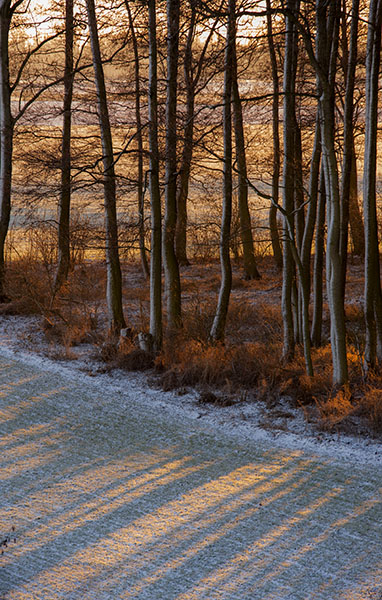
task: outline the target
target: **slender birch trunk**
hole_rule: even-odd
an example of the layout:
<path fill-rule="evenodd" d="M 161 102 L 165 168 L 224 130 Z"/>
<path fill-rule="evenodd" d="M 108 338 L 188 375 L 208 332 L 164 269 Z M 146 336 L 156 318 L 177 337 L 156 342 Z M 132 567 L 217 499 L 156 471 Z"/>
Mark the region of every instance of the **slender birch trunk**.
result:
<path fill-rule="evenodd" d="M 284 146 L 283 183 L 283 276 L 282 295 L 282 311 L 284 335 L 283 356 L 285 360 L 293 359 L 295 348 L 295 342 L 294 323 L 292 307 L 292 294 L 295 271 L 292 249 L 294 242 L 293 212 L 294 208 L 294 164 L 295 152 L 294 148 L 295 140 L 294 132 L 295 114 L 295 57 L 297 38 L 297 33 L 294 21 L 291 17 L 287 15 L 286 22 L 284 68 L 283 88 L 284 94 L 283 128 Z M 293 13 L 297 13 L 299 4 L 297 0 L 288 0 L 288 9 Z"/>
<path fill-rule="evenodd" d="M 118 334 L 121 328 L 125 327 L 122 303 L 122 278 L 119 258 L 116 203 L 116 181 L 115 176 L 113 148 L 104 75 L 99 42 L 94 0 L 86 0 L 90 36 L 97 94 L 99 118 L 103 156 L 103 177 L 106 235 L 107 292 L 107 299 L 109 323 L 109 328 L 112 335 Z"/>
<path fill-rule="evenodd" d="M 261 277 L 257 267 L 254 250 L 251 220 L 248 203 L 248 183 L 243 118 L 241 102 L 238 83 L 237 70 L 236 39 L 233 46 L 232 67 L 232 96 L 233 118 L 236 146 L 236 157 L 238 173 L 238 207 L 241 239 L 243 251 L 244 273 L 245 279 L 249 280 L 254 279 L 260 279 Z"/>
<path fill-rule="evenodd" d="M 136 124 L 137 156 L 137 165 L 138 169 L 137 186 L 138 213 L 139 217 L 139 246 L 141 263 L 143 275 L 148 279 L 150 273 L 147 256 L 145 241 L 145 222 L 144 199 L 144 182 L 143 159 L 143 141 L 142 128 L 141 105 L 140 63 L 140 59 L 139 55 L 138 46 L 134 23 L 131 11 L 129 1 L 125 0 L 125 4 L 128 16 L 130 29 L 132 38 L 132 42 L 134 57 L 135 111 Z"/>
<path fill-rule="evenodd" d="M 158 120 L 158 92 L 157 59 L 156 18 L 156 0 L 148 0 L 149 20 L 149 93 L 148 97 L 149 125 L 150 169 L 150 174 L 149 178 L 150 186 L 151 218 L 151 247 L 150 270 L 150 333 L 152 337 L 154 351 L 159 352 L 162 346 L 163 331 L 162 318 L 162 278 L 161 274 L 162 262 L 162 225 L 161 202 L 159 182 Z"/>
<path fill-rule="evenodd" d="M 65 5 L 65 59 L 64 82 L 63 121 L 63 125 L 61 151 L 61 185 L 59 205 L 58 226 L 58 262 L 53 291 L 54 296 L 58 291 L 67 279 L 70 267 L 70 215 L 71 193 L 71 134 L 72 112 L 73 82 L 74 77 L 73 68 L 73 49 L 74 31 L 73 0 L 66 0 Z"/>
<path fill-rule="evenodd" d="M 304 273 L 306 272 L 308 288 L 308 296 L 310 293 L 311 255 L 314 232 L 316 221 L 319 190 L 320 167 L 321 161 L 321 133 L 319 115 L 317 115 L 316 122 L 315 135 L 311 163 L 310 169 L 309 190 L 309 201 L 306 218 L 301 250 L 301 257 Z"/>
<path fill-rule="evenodd" d="M 340 201 L 341 215 L 340 248 L 340 254 L 342 266 L 342 278 L 341 283 L 343 290 L 343 294 L 345 294 L 346 275 L 348 248 L 350 204 L 350 199 L 352 180 L 354 176 L 353 170 L 356 165 L 355 161 L 353 123 L 354 105 L 354 94 L 355 76 L 357 57 L 357 45 L 359 13 L 359 0 L 353 0 L 352 7 L 351 27 L 349 49 L 347 45 L 348 42 L 346 32 L 346 18 L 343 19 L 343 35 L 342 33 L 344 67 L 346 84 L 344 108 L 344 125 L 343 158 Z M 345 0 L 344 1 L 344 9 L 346 9 Z"/>
<path fill-rule="evenodd" d="M 232 69 L 233 47 L 235 39 L 236 15 L 236 0 L 229 0 L 227 31 L 225 54 L 225 62 L 223 108 L 224 161 L 223 166 L 223 204 L 220 243 L 221 281 L 217 309 L 210 333 L 211 341 L 223 341 L 232 283 L 232 272 L 230 256 L 230 240 L 232 213 L 232 115 L 231 106 L 232 84 Z"/>
<path fill-rule="evenodd" d="M 320 177 L 319 194 L 317 208 L 315 243 L 315 250 L 313 266 L 313 311 L 311 333 L 312 345 L 316 347 L 321 346 L 322 337 L 323 303 L 323 281 L 324 259 L 325 234 L 326 208 L 326 204 L 325 181 L 323 169 L 321 167 Z"/>
<path fill-rule="evenodd" d="M 347 17 L 346 0 L 343 0 L 342 35 L 342 58 L 345 82 L 344 119 L 344 133 L 341 190 L 341 255 L 344 265 L 344 277 L 346 273 L 346 265 L 349 229 L 349 224 L 354 254 L 363 258 L 365 251 L 364 228 L 363 221 L 358 201 L 358 190 L 357 163 L 355 151 L 353 118 L 354 110 L 354 87 L 358 48 L 359 0 L 353 0 L 351 11 L 350 46 L 348 41 L 347 28 Z M 345 276 L 343 284 L 345 286 Z"/>
<path fill-rule="evenodd" d="M 295 107 L 294 116 L 294 123 L 293 127 L 294 131 L 294 157 L 293 161 L 294 167 L 294 199 L 295 221 L 295 234 L 297 247 L 300 253 L 304 234 L 305 226 L 304 197 L 304 192 L 302 168 L 302 151 L 301 128 L 296 115 L 296 109 Z M 297 62 L 297 55 L 294 61 Z"/>
<path fill-rule="evenodd" d="M 179 48 L 179 32 L 180 0 L 167 0 L 167 34 L 168 38 L 167 49 L 167 87 L 166 110 L 166 132 L 165 207 L 163 234 L 163 246 L 165 281 L 167 301 L 167 322 L 169 329 L 181 327 L 181 292 L 179 267 L 175 251 L 175 235 L 177 215 L 177 83 Z"/>
<path fill-rule="evenodd" d="M 281 161 L 279 125 L 279 79 L 276 54 L 273 37 L 271 9 L 271 0 L 266 0 L 267 14 L 267 37 L 271 63 L 273 91 L 272 106 L 272 121 L 273 159 L 272 184 L 272 202 L 269 211 L 269 223 L 273 255 L 277 267 L 281 269 L 283 264 L 282 251 L 278 229 L 277 219 L 278 213 L 277 206 L 279 203 L 279 194 L 280 172 Z"/>
<path fill-rule="evenodd" d="M 382 308 L 378 230 L 376 207 L 376 161 L 377 139 L 379 78 L 381 45 L 382 0 L 370 0 L 366 63 L 366 100 L 365 131 L 364 169 L 363 190 L 365 237 L 365 306 L 366 340 L 364 362 L 367 371 L 373 370 L 382 359 L 380 353 L 382 342 L 381 337 L 382 320 L 381 316 Z"/>
<path fill-rule="evenodd" d="M 339 180 L 335 148 L 334 91 L 334 86 L 338 45 L 338 17 L 340 5 L 339 0 L 335 0 L 329 8 L 326 0 L 317 0 L 317 60 L 321 68 L 319 74 L 322 91 L 319 104 L 321 121 L 323 160 L 325 172 L 325 185 L 327 197 L 327 240 L 326 271 L 327 291 L 330 316 L 330 333 L 333 368 L 333 384 L 342 386 L 348 382 L 348 373 L 346 343 L 346 334 L 343 289 L 341 285 L 342 275 L 342 264 L 340 256 L 340 228 L 341 224 Z"/>
<path fill-rule="evenodd" d="M 183 69 L 186 88 L 186 110 L 184 130 L 184 137 L 181 164 L 179 171 L 179 180 L 177 194 L 177 219 L 175 237 L 175 245 L 177 261 L 180 266 L 189 266 L 190 264 L 187 254 L 187 225 L 188 221 L 187 206 L 193 149 L 194 133 L 195 86 L 196 83 L 193 77 L 192 68 L 192 60 L 193 42 L 195 34 L 196 16 L 196 7 L 194 2 L 190 2 L 191 15 L 188 29 L 187 40 L 185 49 Z"/>

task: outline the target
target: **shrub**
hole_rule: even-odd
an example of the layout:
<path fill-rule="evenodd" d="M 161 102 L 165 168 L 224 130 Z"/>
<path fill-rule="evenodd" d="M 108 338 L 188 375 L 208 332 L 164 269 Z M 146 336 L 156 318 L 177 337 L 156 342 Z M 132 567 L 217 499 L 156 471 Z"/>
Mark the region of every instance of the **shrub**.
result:
<path fill-rule="evenodd" d="M 376 389 L 369 386 L 362 400 L 362 406 L 363 412 L 370 427 L 373 432 L 377 434 L 382 434 L 382 390 L 380 387 Z"/>
<path fill-rule="evenodd" d="M 356 409 L 351 400 L 351 393 L 348 387 L 336 392 L 326 400 L 322 401 L 317 401 L 317 408 L 318 408 L 321 425 L 323 429 L 331 431 L 338 428 L 344 424 L 344 421 L 355 413 Z"/>
<path fill-rule="evenodd" d="M 156 368 L 162 372 L 162 384 L 165 388 L 188 385 L 201 385 L 240 390 L 240 388 L 255 389 L 262 380 L 271 374 L 276 365 L 277 353 L 274 348 L 266 347 L 258 343 L 234 345 L 212 344 L 198 340 L 189 340 L 182 338 L 178 338 L 175 344 L 173 340 L 165 342 L 163 351 L 156 361 Z"/>

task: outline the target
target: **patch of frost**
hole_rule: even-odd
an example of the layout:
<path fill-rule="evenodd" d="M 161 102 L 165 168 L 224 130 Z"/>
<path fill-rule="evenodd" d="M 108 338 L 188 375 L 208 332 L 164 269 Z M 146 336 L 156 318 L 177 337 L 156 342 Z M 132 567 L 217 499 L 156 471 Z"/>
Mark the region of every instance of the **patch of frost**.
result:
<path fill-rule="evenodd" d="M 266 408 L 260 403 L 246 401 L 232 406 L 222 407 L 197 403 L 197 392 L 182 394 L 175 392 L 167 392 L 149 387 L 147 375 L 115 370 L 105 373 L 100 372 L 100 365 L 85 352 L 80 350 L 77 360 L 53 360 L 46 355 L 60 355 L 63 351 L 46 343 L 38 325 L 38 317 L 0 317 L 0 353 L 7 358 L 17 358 L 46 371 L 72 376 L 83 380 L 84 384 L 118 394 L 118 402 L 125 402 L 127 408 L 132 405 L 150 412 L 158 413 L 158 408 L 169 419 L 185 419 L 198 420 L 211 435 L 223 434 L 241 444 L 261 442 L 267 445 L 324 456 L 331 460 L 346 460 L 357 464 L 382 465 L 382 445 L 380 441 L 341 434 L 341 436 L 323 432 L 317 432 L 306 420 L 301 410 L 293 409 L 281 398 L 278 408 L 284 409 L 290 416 L 273 420 L 271 425 L 267 426 Z"/>

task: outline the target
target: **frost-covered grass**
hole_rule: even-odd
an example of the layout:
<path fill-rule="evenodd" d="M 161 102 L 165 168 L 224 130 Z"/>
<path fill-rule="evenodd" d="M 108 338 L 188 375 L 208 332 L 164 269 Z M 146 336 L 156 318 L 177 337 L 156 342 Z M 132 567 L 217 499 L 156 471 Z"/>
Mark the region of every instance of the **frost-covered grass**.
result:
<path fill-rule="evenodd" d="M 180 397 L 145 385 L 144 377 L 120 372 L 87 375 L 72 367 L 81 361 L 61 363 L 39 356 L 4 350 L 0 350 L 1 488 L 0 524 L 5 532 L 14 527 L 17 540 L 1 558 L 0 594 L 8 600 L 112 600 L 129 597 L 138 600 L 265 600 L 379 600 L 382 589 L 382 548 L 381 447 L 375 444 L 348 444 L 347 438 L 319 440 L 257 427 L 251 416 L 252 404 L 240 407 L 241 418 L 229 407 L 200 406 L 194 393 Z"/>

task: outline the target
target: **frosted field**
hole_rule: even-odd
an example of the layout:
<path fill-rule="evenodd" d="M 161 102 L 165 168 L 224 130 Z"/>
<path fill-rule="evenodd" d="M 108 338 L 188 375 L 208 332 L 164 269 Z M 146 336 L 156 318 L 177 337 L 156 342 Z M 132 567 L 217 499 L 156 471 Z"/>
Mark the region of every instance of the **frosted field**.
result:
<path fill-rule="evenodd" d="M 137 378 L 126 376 L 121 382 L 86 376 L 43 360 L 2 353 L 0 357 L 1 484 L 0 532 L 3 537 L 14 527 L 16 538 L 0 558 L 0 598 L 6 600 L 119 600 L 218 600 L 380 600 L 382 596 L 382 466 L 377 446 L 345 452 L 340 443 L 321 448 L 255 431 L 231 430 L 216 419 L 203 417 L 192 398 L 180 399 L 148 388 Z"/>

